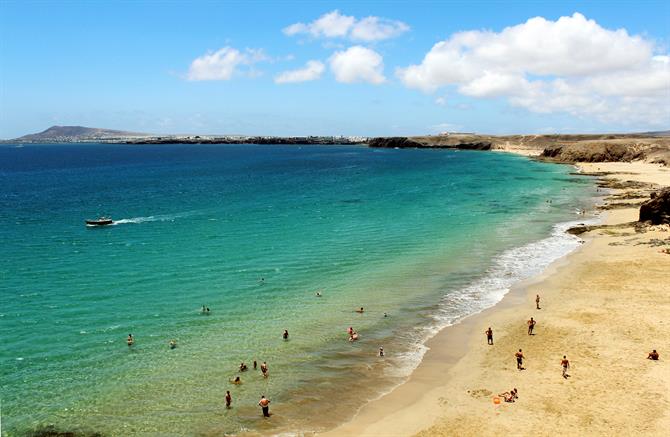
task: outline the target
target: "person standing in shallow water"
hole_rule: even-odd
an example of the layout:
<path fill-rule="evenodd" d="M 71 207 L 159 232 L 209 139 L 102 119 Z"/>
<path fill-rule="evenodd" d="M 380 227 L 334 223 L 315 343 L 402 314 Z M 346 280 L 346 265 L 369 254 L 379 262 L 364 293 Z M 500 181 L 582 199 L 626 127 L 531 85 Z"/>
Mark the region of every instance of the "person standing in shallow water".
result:
<path fill-rule="evenodd" d="M 283 333 L 283 338 L 284 340 L 288 340 L 289 335 L 288 330 L 285 329 Z"/>
<path fill-rule="evenodd" d="M 132 335 L 133 334 L 129 334 L 127 338 L 127 343 L 129 347 L 134 345 L 134 338 Z"/>
<path fill-rule="evenodd" d="M 230 409 L 231 407 L 232 401 L 232 397 L 230 393 L 230 391 L 226 391 L 225 400 L 226 404 L 226 408 Z"/>
<path fill-rule="evenodd" d="M 489 327 L 485 332 L 485 333 L 487 337 L 487 341 L 488 345 L 493 345 L 493 332 L 491 327 Z"/>
<path fill-rule="evenodd" d="M 270 417 L 269 408 L 269 406 L 270 400 L 268 399 L 263 395 L 262 395 L 258 405 L 261 406 L 264 418 L 265 417 Z"/>

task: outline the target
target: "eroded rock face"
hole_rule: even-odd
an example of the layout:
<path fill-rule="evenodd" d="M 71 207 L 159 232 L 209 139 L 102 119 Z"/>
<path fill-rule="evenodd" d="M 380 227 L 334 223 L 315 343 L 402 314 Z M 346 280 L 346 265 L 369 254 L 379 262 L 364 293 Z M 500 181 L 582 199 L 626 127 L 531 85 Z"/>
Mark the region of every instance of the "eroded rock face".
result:
<path fill-rule="evenodd" d="M 406 137 L 381 137 L 379 138 L 373 138 L 369 140 L 368 145 L 369 147 L 388 148 L 418 148 L 423 147 L 423 144 L 412 140 Z"/>
<path fill-rule="evenodd" d="M 629 162 L 633 160 L 643 159 L 646 157 L 644 148 L 630 145 L 620 144 L 573 144 L 569 145 L 558 145 L 545 148 L 541 155 L 544 158 L 549 158 L 561 162 Z"/>
<path fill-rule="evenodd" d="M 640 206 L 639 221 L 642 222 L 650 222 L 654 225 L 663 224 L 670 224 L 670 188 L 665 188 L 657 192 L 651 194 L 651 199 L 645 202 Z"/>
<path fill-rule="evenodd" d="M 453 140 L 455 141 L 436 143 L 438 142 L 427 142 L 423 140 L 416 141 L 415 139 L 404 137 L 380 137 L 371 139 L 367 142 L 369 147 L 386 148 L 422 148 L 445 149 L 481 150 L 491 150 L 492 146 L 491 142 L 485 141 L 474 141 L 476 142 Z"/>

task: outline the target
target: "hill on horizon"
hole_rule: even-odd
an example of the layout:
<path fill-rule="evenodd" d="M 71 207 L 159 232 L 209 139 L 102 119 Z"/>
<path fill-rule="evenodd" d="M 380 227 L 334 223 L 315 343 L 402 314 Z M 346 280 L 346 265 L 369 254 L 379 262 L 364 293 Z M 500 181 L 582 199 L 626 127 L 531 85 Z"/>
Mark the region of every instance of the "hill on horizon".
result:
<path fill-rule="evenodd" d="M 123 131 L 98 128 L 92 128 L 80 126 L 61 126 L 55 125 L 41 132 L 34 134 L 30 134 L 22 136 L 10 141 L 23 142 L 67 142 L 74 141 L 97 140 L 106 139 L 106 140 L 130 137 L 142 137 L 151 136 L 152 134 Z"/>

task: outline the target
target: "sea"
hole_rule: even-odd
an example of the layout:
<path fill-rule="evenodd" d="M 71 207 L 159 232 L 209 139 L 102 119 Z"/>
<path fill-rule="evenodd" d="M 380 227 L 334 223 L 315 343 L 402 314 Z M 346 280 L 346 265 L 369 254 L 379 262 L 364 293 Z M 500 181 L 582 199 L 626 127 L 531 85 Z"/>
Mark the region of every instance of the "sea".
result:
<path fill-rule="evenodd" d="M 328 429 L 351 418 L 361 406 L 403 382 L 422 359 L 425 341 L 440 329 L 497 303 L 514 283 L 535 274 L 579 245 L 578 239 L 563 232 L 571 224 L 585 220 L 580 210 L 591 208 L 596 189 L 589 178 L 571 175 L 573 167 L 539 162 L 507 153 L 414 149 L 376 149 L 363 146 L 32 144 L 0 146 L 0 408 L 2 436 L 38 435 L 50 432 L 111 436 L 303 435 Z M 114 218 L 113 226 L 89 227 L 84 222 L 104 215 Z M 264 420 L 257 402 L 263 394 L 270 399 L 271 418 Z M 265 378 L 252 362 L 268 364 L 269 377 Z M 348 327 L 358 331 L 360 340 L 349 342 Z M 232 393 L 232 409 L 225 408 L 225 391 Z M 130 348 L 125 341 L 130 333 L 136 341 Z M 250 370 L 239 372 L 242 361 Z M 230 383 L 238 375 L 242 384 Z"/>

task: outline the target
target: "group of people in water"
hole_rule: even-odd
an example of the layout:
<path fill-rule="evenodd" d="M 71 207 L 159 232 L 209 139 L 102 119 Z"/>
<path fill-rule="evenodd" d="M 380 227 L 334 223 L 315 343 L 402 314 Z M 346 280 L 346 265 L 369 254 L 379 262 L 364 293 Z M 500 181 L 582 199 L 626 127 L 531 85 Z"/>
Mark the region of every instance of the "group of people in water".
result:
<path fill-rule="evenodd" d="M 263 417 L 270 417 L 269 408 L 270 400 L 263 395 L 258 404 L 262 409 Z M 264 378 L 269 378 L 269 367 L 266 361 L 259 365 L 255 359 L 252 365 L 254 370 L 260 367 L 261 372 Z M 358 334 L 351 325 L 347 330 L 350 342 L 356 341 L 360 338 Z M 226 390 L 225 399 L 226 408 L 232 408 L 232 396 L 229 390 Z M 210 308 L 203 304 L 199 312 L 203 315 L 207 315 L 211 314 Z M 127 341 L 129 348 L 135 344 L 135 338 L 132 334 L 128 334 Z M 245 372 L 249 370 L 247 363 L 241 362 L 239 366 L 239 372 Z M 177 346 L 177 339 L 171 339 L 168 343 L 169 349 L 175 349 Z M 229 382 L 235 385 L 243 384 L 240 376 L 237 376 Z M 283 329 L 282 337 L 286 342 L 289 338 L 289 333 L 287 329 Z M 385 352 L 383 346 L 379 346 L 378 357 L 385 357 Z M 363 306 L 353 311 L 362 315 L 365 311 Z M 321 291 L 318 291 L 314 294 L 318 297 L 322 297 Z M 260 278 L 259 284 L 264 284 L 264 278 Z M 388 314 L 384 312 L 383 316 L 388 318 Z"/>
<path fill-rule="evenodd" d="M 268 363 L 264 361 L 260 366 L 261 374 L 262 372 L 263 377 L 267 378 L 269 375 L 269 368 L 267 364 Z M 239 370 L 240 372 L 244 372 L 248 370 L 248 365 L 243 362 L 240 363 Z M 238 375 L 232 382 L 236 384 L 242 383 L 241 382 L 240 378 Z M 254 370 L 257 370 L 258 366 L 258 364 L 256 360 L 254 360 L 252 365 Z"/>

